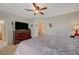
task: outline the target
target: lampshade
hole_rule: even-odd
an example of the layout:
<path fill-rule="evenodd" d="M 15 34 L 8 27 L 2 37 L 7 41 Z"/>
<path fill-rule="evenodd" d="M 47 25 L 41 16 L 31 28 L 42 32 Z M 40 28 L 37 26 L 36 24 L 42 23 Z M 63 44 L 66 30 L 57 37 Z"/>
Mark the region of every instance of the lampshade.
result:
<path fill-rule="evenodd" d="M 77 25 L 73 25 L 73 30 L 79 30 L 79 24 L 75 24 Z"/>

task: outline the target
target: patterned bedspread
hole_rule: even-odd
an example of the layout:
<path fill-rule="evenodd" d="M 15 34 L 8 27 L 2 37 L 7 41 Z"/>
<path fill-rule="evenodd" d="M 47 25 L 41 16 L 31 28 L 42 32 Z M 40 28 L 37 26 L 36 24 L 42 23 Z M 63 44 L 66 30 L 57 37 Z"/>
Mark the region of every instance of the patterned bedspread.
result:
<path fill-rule="evenodd" d="M 43 36 L 41 37 L 34 38 L 27 40 L 26 40 L 20 43 L 17 48 L 15 54 L 18 55 L 78 55 L 79 53 L 79 40 L 77 39 L 70 38 L 58 37 L 47 36 Z"/>

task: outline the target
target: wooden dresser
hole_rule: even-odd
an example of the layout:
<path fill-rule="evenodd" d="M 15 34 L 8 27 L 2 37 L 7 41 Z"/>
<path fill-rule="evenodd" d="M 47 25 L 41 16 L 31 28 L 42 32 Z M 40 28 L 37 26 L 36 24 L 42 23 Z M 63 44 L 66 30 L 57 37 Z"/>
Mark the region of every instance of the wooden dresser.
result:
<path fill-rule="evenodd" d="M 25 31 L 21 30 L 23 31 L 19 30 L 17 30 L 13 32 L 13 37 L 14 35 L 13 39 L 14 37 L 13 43 L 15 44 L 19 43 L 24 40 L 30 39 L 31 37 L 31 31 L 29 30 L 23 30 Z"/>

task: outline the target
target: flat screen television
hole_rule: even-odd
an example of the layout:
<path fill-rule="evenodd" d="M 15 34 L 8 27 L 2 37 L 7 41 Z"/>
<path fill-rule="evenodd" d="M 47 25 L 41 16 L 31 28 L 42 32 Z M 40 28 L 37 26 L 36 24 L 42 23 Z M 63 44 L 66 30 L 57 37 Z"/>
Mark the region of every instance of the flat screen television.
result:
<path fill-rule="evenodd" d="M 19 22 L 15 22 L 15 29 L 18 30 L 22 30 L 20 29 L 24 30 L 28 30 L 28 23 Z"/>

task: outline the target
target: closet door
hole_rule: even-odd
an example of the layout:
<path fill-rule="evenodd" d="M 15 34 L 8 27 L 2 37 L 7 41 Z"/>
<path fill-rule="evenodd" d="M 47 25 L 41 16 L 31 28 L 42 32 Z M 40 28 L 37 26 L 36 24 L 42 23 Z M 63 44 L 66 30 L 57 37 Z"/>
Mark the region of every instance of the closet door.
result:
<path fill-rule="evenodd" d="M 63 37 L 69 36 L 68 35 L 68 23 L 67 18 L 63 17 L 56 19 L 56 25 L 55 23 L 56 27 L 56 36 Z"/>
<path fill-rule="evenodd" d="M 49 18 L 51 19 L 46 19 L 46 25 L 45 23 L 46 27 L 45 31 L 46 29 L 46 34 L 49 35 L 55 36 L 56 34 L 56 28 L 54 27 L 56 27 L 55 23 L 56 25 L 56 20 L 53 18 Z"/>
<path fill-rule="evenodd" d="M 45 33 L 45 22 L 46 21 L 43 20 L 39 21 L 38 26 L 38 36 L 44 35 Z"/>

